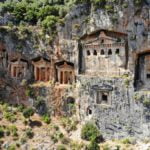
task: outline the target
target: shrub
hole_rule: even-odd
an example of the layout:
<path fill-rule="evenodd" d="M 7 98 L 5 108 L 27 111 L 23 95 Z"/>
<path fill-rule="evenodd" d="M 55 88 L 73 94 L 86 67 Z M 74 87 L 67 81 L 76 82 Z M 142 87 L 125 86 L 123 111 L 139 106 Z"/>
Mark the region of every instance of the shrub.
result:
<path fill-rule="evenodd" d="M 34 133 L 31 128 L 27 128 L 29 129 L 26 129 L 25 134 L 26 132 L 26 137 L 31 138 L 29 139 L 33 138 L 34 134 Z"/>
<path fill-rule="evenodd" d="M 23 121 L 24 125 L 28 125 L 29 121 L 28 123 L 28 120 L 24 119 L 26 120 Z"/>
<path fill-rule="evenodd" d="M 20 143 L 23 144 L 25 144 L 27 141 L 28 140 L 24 137 L 20 139 Z"/>
<path fill-rule="evenodd" d="M 137 6 L 140 6 L 143 2 L 143 0 L 134 0 L 134 4 Z"/>
<path fill-rule="evenodd" d="M 56 131 L 60 130 L 58 129 L 60 128 L 56 125 L 53 126 Z"/>
<path fill-rule="evenodd" d="M 10 135 L 10 130 L 8 128 L 5 132 L 5 135 L 8 136 Z"/>
<path fill-rule="evenodd" d="M 25 118 L 29 118 L 34 115 L 34 110 L 31 108 L 26 108 L 25 110 L 24 108 L 23 115 Z"/>
<path fill-rule="evenodd" d="M 58 23 L 58 18 L 54 16 L 47 16 L 42 22 L 42 26 L 43 28 L 48 29 L 51 31 L 55 30 L 56 26 L 57 21 Z"/>
<path fill-rule="evenodd" d="M 146 99 L 143 101 L 143 105 L 148 108 L 150 108 L 150 99 Z"/>
<path fill-rule="evenodd" d="M 89 122 L 87 123 L 82 127 L 81 134 L 81 138 L 86 140 L 90 141 L 94 139 L 98 139 L 97 138 L 101 136 L 99 135 L 101 135 L 99 130 L 96 126 L 95 124 Z"/>
<path fill-rule="evenodd" d="M 58 145 L 57 148 L 57 150 L 67 150 L 65 146 L 63 145 Z"/>
<path fill-rule="evenodd" d="M 25 94 L 26 92 L 26 96 L 30 97 L 34 97 L 35 94 L 33 88 L 30 88 L 30 87 L 26 90 Z"/>
<path fill-rule="evenodd" d="M 42 118 L 42 119 L 45 123 L 50 124 L 51 120 L 49 115 L 44 115 Z"/>
<path fill-rule="evenodd" d="M 95 139 L 93 139 L 90 143 L 87 148 L 87 150 L 99 150 L 100 148 Z"/>
<path fill-rule="evenodd" d="M 14 145 L 10 145 L 7 150 L 16 150 L 16 146 Z"/>
<path fill-rule="evenodd" d="M 14 125 L 13 125 L 9 127 L 10 133 L 11 131 L 12 136 L 18 136 L 17 130 L 18 131 L 17 127 Z"/>
<path fill-rule="evenodd" d="M 105 9 L 108 11 L 106 12 L 113 13 L 114 9 L 115 8 L 111 5 L 105 5 Z"/>
<path fill-rule="evenodd" d="M 25 108 L 25 107 L 22 103 L 20 106 L 19 104 L 17 108 L 19 112 L 23 112 Z"/>
<path fill-rule="evenodd" d="M 131 142 L 129 138 L 126 138 L 122 140 L 122 143 L 125 144 L 131 144 Z"/>
<path fill-rule="evenodd" d="M 0 138 L 4 137 L 4 132 L 3 128 L 0 127 Z"/>
<path fill-rule="evenodd" d="M 80 143 L 73 141 L 70 143 L 70 146 L 71 150 L 82 150 L 86 148 L 84 147 L 86 147 L 84 143 Z M 68 145 L 68 144 L 67 143 L 67 145 Z"/>
<path fill-rule="evenodd" d="M 16 119 L 15 115 L 11 112 L 5 112 L 4 114 L 4 118 L 9 121 L 11 122 L 15 122 L 16 120 Z"/>

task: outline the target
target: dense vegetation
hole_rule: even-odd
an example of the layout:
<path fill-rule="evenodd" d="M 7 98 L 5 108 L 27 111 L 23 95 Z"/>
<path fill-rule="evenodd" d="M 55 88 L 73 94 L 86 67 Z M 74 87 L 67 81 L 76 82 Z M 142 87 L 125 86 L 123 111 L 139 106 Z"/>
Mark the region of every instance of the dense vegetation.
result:
<path fill-rule="evenodd" d="M 64 17 L 71 8 L 75 5 L 79 4 L 86 3 L 95 7 L 96 8 L 101 8 L 105 9 L 109 12 L 112 12 L 114 8 L 113 8 L 116 4 L 123 5 L 125 6 L 123 7 L 128 7 L 128 5 L 125 1 L 121 0 L 37 0 L 7 0 L 4 2 L 0 2 L 0 10 L 1 16 L 8 12 L 13 15 L 15 19 L 14 23 L 16 24 L 23 23 L 27 23 L 33 25 L 39 24 L 45 28 L 48 28 L 54 30 L 55 28 L 56 23 L 63 23 L 63 19 Z M 142 5 L 140 4 L 144 1 L 142 0 L 134 0 L 134 3 L 137 5 Z"/>

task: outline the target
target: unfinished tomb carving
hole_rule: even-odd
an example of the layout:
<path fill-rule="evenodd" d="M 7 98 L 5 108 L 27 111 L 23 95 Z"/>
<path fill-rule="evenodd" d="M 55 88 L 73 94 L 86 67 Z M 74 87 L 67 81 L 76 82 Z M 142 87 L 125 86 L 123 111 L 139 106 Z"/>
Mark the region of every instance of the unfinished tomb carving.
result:
<path fill-rule="evenodd" d="M 60 61 L 62 62 L 57 62 L 56 65 L 56 71 L 57 75 L 56 79 L 57 77 L 56 81 L 61 84 L 72 84 L 75 79 L 74 68 L 74 64 L 70 62 L 64 61 Z"/>
<path fill-rule="evenodd" d="M 18 79 L 22 79 L 26 76 L 28 67 L 28 62 L 26 60 L 19 58 L 17 59 L 11 60 L 10 65 L 11 78 L 12 77 Z"/>
<path fill-rule="evenodd" d="M 34 67 L 34 79 L 37 81 L 47 81 L 51 80 L 51 71 L 52 73 L 51 68 L 51 64 L 49 60 L 45 58 L 37 57 L 39 58 L 36 58 L 32 60 L 32 63 Z"/>
<path fill-rule="evenodd" d="M 82 47 L 79 51 L 79 68 L 80 66 L 79 72 L 91 75 L 99 75 L 108 76 L 117 75 L 121 75 L 125 72 L 127 65 L 127 57 L 128 53 L 126 47 L 126 37 L 127 35 L 123 33 L 113 32 L 112 31 L 100 30 L 89 35 L 85 35 L 85 36 L 81 38 L 81 47 Z"/>

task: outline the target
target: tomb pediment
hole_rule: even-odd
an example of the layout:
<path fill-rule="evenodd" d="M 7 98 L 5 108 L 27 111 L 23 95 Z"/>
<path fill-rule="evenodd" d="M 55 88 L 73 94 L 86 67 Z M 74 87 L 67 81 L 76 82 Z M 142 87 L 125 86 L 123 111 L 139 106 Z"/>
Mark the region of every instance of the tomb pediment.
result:
<path fill-rule="evenodd" d="M 64 61 L 60 61 L 62 62 L 57 62 L 56 65 L 59 69 L 60 68 L 73 69 L 74 68 L 74 64 L 70 62 Z"/>
<path fill-rule="evenodd" d="M 122 37 L 122 36 L 117 35 L 116 33 L 112 34 L 108 33 L 111 31 L 101 31 L 100 30 L 99 35 L 95 35 L 95 38 L 94 36 L 90 37 L 90 35 L 86 37 L 84 41 L 83 39 L 83 43 L 87 46 L 91 46 L 89 44 L 97 45 L 102 44 L 112 44 L 119 43 L 121 42 L 122 44 L 122 40 L 124 41 Z"/>
<path fill-rule="evenodd" d="M 47 59 L 42 57 L 39 57 L 32 59 L 32 63 L 35 65 L 40 66 L 45 66 L 50 64 L 50 60 Z"/>
<path fill-rule="evenodd" d="M 98 30 L 88 34 L 88 33 L 84 35 L 80 38 L 82 42 L 83 41 L 87 41 L 99 38 L 102 38 L 111 39 L 109 38 L 113 39 L 117 39 L 119 36 L 119 38 L 123 38 L 127 37 L 127 34 L 125 33 L 115 31 L 111 31 L 103 29 L 99 29 L 101 30 Z"/>
<path fill-rule="evenodd" d="M 11 62 L 13 64 L 27 64 L 29 62 L 27 60 L 23 59 L 19 59 L 21 58 L 17 59 L 12 59 Z"/>
<path fill-rule="evenodd" d="M 112 91 L 113 89 L 113 87 L 107 84 L 106 84 L 102 83 L 104 84 L 94 85 L 92 87 L 93 90 L 102 91 Z"/>

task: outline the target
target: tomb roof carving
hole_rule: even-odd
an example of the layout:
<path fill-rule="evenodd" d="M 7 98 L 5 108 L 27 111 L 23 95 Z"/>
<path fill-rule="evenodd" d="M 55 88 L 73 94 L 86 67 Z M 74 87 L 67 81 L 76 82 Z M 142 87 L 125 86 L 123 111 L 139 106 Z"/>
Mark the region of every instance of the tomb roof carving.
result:
<path fill-rule="evenodd" d="M 18 62 L 16 61 L 26 62 L 27 64 L 28 61 L 26 59 L 22 58 L 14 58 L 16 59 L 12 59 L 11 62 Z"/>
<path fill-rule="evenodd" d="M 86 40 L 90 38 L 92 39 L 98 37 L 99 37 L 99 36 L 101 33 L 105 33 L 107 37 L 120 37 L 124 38 L 128 35 L 125 33 L 124 33 L 116 31 L 112 31 L 103 29 L 98 29 L 100 30 L 97 30 L 88 34 L 88 33 L 84 35 L 79 39 L 82 40 Z M 105 34 L 101 34 L 103 35 Z"/>
<path fill-rule="evenodd" d="M 37 62 L 42 60 L 43 61 L 51 62 L 50 61 L 50 60 L 45 57 L 38 56 L 38 57 L 33 58 L 32 61 Z"/>
<path fill-rule="evenodd" d="M 112 91 L 113 89 L 113 87 L 107 84 L 103 83 L 98 85 L 93 85 L 92 88 L 93 90 L 104 91 Z"/>
<path fill-rule="evenodd" d="M 64 61 L 56 62 L 55 65 L 61 67 L 67 66 L 71 66 L 74 67 L 74 64 L 70 62 L 63 60 Z"/>

